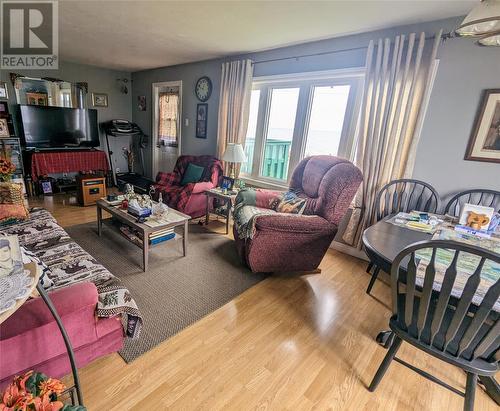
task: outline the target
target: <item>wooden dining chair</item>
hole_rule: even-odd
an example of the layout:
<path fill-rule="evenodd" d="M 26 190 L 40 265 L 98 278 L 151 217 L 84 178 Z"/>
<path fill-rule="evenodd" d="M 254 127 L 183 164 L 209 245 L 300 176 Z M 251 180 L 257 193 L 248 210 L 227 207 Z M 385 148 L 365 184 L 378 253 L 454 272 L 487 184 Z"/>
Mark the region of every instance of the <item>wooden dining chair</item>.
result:
<path fill-rule="evenodd" d="M 395 337 L 387 353 L 369 387 L 370 391 L 375 391 L 393 359 L 428 379 L 456 393 L 465 397 L 464 410 L 473 410 L 475 392 L 478 376 L 493 377 L 500 367 L 495 356 L 500 347 L 500 314 L 495 310 L 500 294 L 500 275 L 486 282 L 485 267 L 489 264 L 500 264 L 500 255 L 478 247 L 459 242 L 442 240 L 433 240 L 415 243 L 407 247 L 396 256 L 391 270 L 392 314 L 389 324 Z M 395 356 L 403 341 L 443 361 L 461 368 L 467 374 L 465 393 L 455 388 L 422 370 Z M 417 270 L 419 263 L 419 252 L 425 249 L 431 250 L 429 261 L 419 282 Z M 461 282 L 464 274 L 460 274 L 458 266 L 465 259 L 472 272 L 465 281 Z M 452 259 L 441 277 L 440 267 L 444 265 L 443 252 L 448 253 Z M 464 284 L 461 293 L 456 286 L 460 283 Z"/>
<path fill-rule="evenodd" d="M 444 210 L 444 214 L 458 217 L 463 206 L 465 203 L 471 204 L 492 207 L 498 212 L 500 212 L 500 191 L 485 189 L 471 189 L 456 194 L 449 200 Z"/>
<path fill-rule="evenodd" d="M 386 216 L 400 212 L 409 212 L 413 210 L 435 213 L 439 206 L 439 196 L 435 189 L 429 184 L 420 180 L 410 179 L 398 179 L 390 182 L 382 187 L 378 193 L 375 200 L 375 217 L 377 222 Z M 368 254 L 370 261 L 365 272 L 370 273 L 373 267 L 374 269 L 373 273 L 366 291 L 369 295 L 377 278 L 381 268 L 374 258 Z"/>

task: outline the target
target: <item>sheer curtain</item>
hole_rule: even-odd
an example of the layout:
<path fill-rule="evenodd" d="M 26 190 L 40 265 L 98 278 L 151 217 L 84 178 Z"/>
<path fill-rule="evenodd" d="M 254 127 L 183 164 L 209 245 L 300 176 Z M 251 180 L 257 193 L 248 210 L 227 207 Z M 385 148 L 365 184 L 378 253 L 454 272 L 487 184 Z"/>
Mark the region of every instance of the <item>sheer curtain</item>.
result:
<path fill-rule="evenodd" d="M 354 209 L 343 238 L 345 242 L 360 249 L 362 245 L 361 238 L 363 231 L 374 222 L 374 205 L 376 194 L 381 187 L 393 179 L 410 177 L 413 171 L 414 161 L 419 135 L 419 128 L 423 120 L 426 100 L 430 91 L 437 51 L 441 40 L 442 31 L 432 39 L 426 39 L 424 32 L 417 37 L 414 32 L 407 37 L 401 34 L 394 39 L 379 39 L 376 46 L 371 40 L 367 53 L 364 92 L 358 132 L 355 147 L 355 163 L 363 171 L 363 183 L 354 200 Z"/>
<path fill-rule="evenodd" d="M 158 143 L 161 145 L 174 147 L 178 146 L 178 112 L 179 97 L 178 92 L 159 92 L 159 112 Z"/>
<path fill-rule="evenodd" d="M 221 86 L 218 119 L 218 157 L 221 158 L 225 150 L 228 143 L 236 143 L 245 145 L 245 141 L 248 122 L 249 111 L 253 74 L 253 65 L 251 60 L 239 60 L 237 61 L 227 62 L 222 64 Z M 238 175 L 239 165 L 236 175 Z"/>

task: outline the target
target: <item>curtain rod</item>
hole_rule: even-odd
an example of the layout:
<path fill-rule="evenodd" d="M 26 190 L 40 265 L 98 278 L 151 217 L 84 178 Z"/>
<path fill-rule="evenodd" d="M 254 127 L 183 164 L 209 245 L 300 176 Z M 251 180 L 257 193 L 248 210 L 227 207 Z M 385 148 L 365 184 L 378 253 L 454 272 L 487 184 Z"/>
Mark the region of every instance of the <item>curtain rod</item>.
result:
<path fill-rule="evenodd" d="M 355 47 L 328 51 L 294 56 L 285 57 L 272 59 L 262 60 L 252 62 L 252 65 L 279 61 L 290 60 L 294 59 L 297 60 L 301 58 L 310 57 L 320 56 L 325 55 L 334 54 L 351 51 L 355 51 L 359 50 L 368 49 L 368 46 L 361 46 L 359 47 Z M 442 41 L 456 37 L 451 31 L 447 33 L 443 33 L 441 37 Z M 435 35 L 427 37 L 426 36 L 426 40 L 431 40 L 435 39 Z"/>

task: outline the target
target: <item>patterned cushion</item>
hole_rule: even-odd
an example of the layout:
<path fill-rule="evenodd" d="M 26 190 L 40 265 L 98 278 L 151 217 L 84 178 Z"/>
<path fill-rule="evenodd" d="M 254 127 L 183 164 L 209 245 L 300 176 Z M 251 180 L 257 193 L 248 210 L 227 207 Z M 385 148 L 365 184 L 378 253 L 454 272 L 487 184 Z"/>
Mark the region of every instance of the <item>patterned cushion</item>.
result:
<path fill-rule="evenodd" d="M 23 189 L 22 184 L 6 182 L 0 182 L 0 225 L 7 225 L 28 219 L 28 212 L 25 206 L 24 202 Z"/>

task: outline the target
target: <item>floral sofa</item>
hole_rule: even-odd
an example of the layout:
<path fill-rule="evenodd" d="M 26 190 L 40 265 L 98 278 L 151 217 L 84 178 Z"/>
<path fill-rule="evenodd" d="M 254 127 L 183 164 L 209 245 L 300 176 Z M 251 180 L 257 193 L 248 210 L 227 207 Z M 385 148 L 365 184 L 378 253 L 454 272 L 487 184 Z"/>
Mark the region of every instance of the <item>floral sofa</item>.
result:
<path fill-rule="evenodd" d="M 50 213 L 43 209 L 32 210 L 27 220 L 0 229 L 0 234 L 17 235 L 21 246 L 36 257 L 45 268 L 47 277 L 44 284 L 64 324 L 74 348 L 77 364 L 80 367 L 101 356 L 117 351 L 122 348 L 124 336 L 134 338 L 138 336 L 142 325 L 141 315 L 132 296 L 116 277 L 71 239 Z M 29 300 L 11 316 L 0 325 L 0 387 L 6 385 L 13 377 L 31 368 L 57 378 L 71 372 L 64 343 L 56 324 L 44 302 L 38 297 Z"/>

